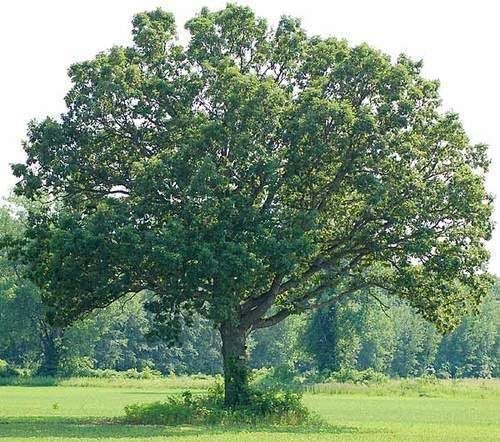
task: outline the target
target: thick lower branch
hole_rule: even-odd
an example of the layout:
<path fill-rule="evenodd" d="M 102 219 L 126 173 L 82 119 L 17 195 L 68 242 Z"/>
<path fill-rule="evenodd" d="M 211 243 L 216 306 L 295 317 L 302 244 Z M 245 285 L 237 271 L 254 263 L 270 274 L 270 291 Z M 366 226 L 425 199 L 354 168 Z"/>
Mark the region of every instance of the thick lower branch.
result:
<path fill-rule="evenodd" d="M 346 295 L 351 294 L 363 288 L 368 287 L 365 285 L 357 285 L 352 287 L 348 288 L 324 301 L 313 303 L 307 302 L 313 297 L 328 289 L 326 286 L 320 286 L 309 292 L 304 296 L 297 300 L 293 308 L 285 310 L 282 310 L 269 317 L 262 318 L 253 324 L 252 328 L 255 329 L 267 328 L 275 325 L 282 321 L 291 315 L 302 311 L 321 308 L 331 305 L 337 302 Z"/>
<path fill-rule="evenodd" d="M 251 327 L 255 330 L 270 327 L 275 325 L 282 321 L 295 312 L 294 310 L 283 310 L 269 317 L 263 318 L 258 321 Z"/>
<path fill-rule="evenodd" d="M 248 327 L 260 317 L 267 312 L 275 300 L 283 277 L 278 275 L 276 275 L 273 280 L 270 289 L 265 293 L 259 297 L 248 300 L 242 307 L 242 316 L 241 323 L 243 327 Z"/>

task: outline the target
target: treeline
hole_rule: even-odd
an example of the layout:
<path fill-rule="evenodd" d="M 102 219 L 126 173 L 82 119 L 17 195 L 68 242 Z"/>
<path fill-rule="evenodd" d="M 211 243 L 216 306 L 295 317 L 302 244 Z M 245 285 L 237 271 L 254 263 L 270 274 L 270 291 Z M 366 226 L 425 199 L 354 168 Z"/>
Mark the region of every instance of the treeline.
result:
<path fill-rule="evenodd" d="M 327 308 L 289 319 L 275 327 L 253 333 L 249 342 L 250 362 L 253 368 L 286 366 L 303 373 L 323 375 L 343 369 L 372 370 L 392 376 L 407 377 L 433 373 L 440 377 L 499 377 L 500 284 L 498 280 L 490 295 L 484 299 L 479 314 L 465 318 L 455 331 L 443 337 L 407 305 L 377 294 L 376 298 L 369 292 L 355 299 L 341 301 Z M 21 277 L 15 263 L 4 252 L 0 257 L 0 360 L 7 362 L 0 365 L 0 374 L 24 373 L 34 375 L 106 375 L 106 370 L 148 372 L 156 370 L 162 373 L 201 373 L 214 374 L 222 372 L 219 335 L 208 320 L 198 319 L 182 333 L 181 346 L 170 347 L 149 337 L 152 319 L 142 306 L 148 294 L 144 293 L 122 303 L 114 303 L 106 309 L 65 329 L 51 326 L 46 320 L 46 311 L 36 287 Z M 4 234 L 19 234 L 22 226 L 3 209 L 0 213 L 0 231 Z"/>
<path fill-rule="evenodd" d="M 395 377 L 407 377 L 431 374 L 441 377 L 499 377 L 499 350 L 500 286 L 497 282 L 492 292 L 482 303 L 479 314 L 465 318 L 451 334 L 443 336 L 436 331 L 435 327 L 424 320 L 406 304 L 379 296 L 377 301 L 367 294 L 355 300 L 347 300 L 324 310 L 320 310 L 307 317 L 296 333 L 297 350 L 296 363 L 302 365 L 302 369 L 324 372 L 337 371 L 344 368 L 362 370 L 370 369 Z M 380 300 L 384 305 L 381 309 Z"/>

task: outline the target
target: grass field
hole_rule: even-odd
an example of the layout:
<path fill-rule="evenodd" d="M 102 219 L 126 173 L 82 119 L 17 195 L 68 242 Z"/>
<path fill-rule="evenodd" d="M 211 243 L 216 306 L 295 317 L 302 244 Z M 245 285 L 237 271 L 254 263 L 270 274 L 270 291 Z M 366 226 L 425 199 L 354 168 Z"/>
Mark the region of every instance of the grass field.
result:
<path fill-rule="evenodd" d="M 118 441 L 165 440 L 229 441 L 346 440 L 373 440 L 377 441 L 396 440 L 455 441 L 475 440 L 480 441 L 500 441 L 500 380 L 484 381 L 425 383 L 414 381 L 389 383 L 383 386 L 369 386 L 323 385 L 304 395 L 304 403 L 326 421 L 327 425 L 300 428 L 286 427 L 173 427 L 124 425 L 118 421 L 125 405 L 137 402 L 149 402 L 161 400 L 167 393 L 180 393 L 185 384 L 200 391 L 208 384 L 206 380 L 178 379 L 144 381 L 74 380 L 64 381 L 59 385 L 35 386 L 0 386 L 0 441 L 34 441 L 81 440 Z"/>

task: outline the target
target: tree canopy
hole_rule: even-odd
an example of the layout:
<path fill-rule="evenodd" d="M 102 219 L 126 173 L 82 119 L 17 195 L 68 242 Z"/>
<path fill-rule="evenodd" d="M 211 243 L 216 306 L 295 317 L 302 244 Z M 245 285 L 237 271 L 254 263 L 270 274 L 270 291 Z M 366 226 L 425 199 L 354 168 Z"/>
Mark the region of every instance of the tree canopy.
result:
<path fill-rule="evenodd" d="M 45 301 L 53 307 L 53 320 L 62 324 L 144 289 L 154 294 L 146 307 L 156 316 L 156 334 L 174 340 L 185 317 L 197 312 L 216 322 L 222 334 L 227 402 L 245 400 L 245 339 L 250 331 L 276 324 L 289 315 L 332 303 L 372 286 L 405 299 L 443 332 L 454 327 L 463 315 L 474 310 L 489 286 L 484 267 L 488 257 L 484 244 L 491 231 L 491 199 L 483 187 L 488 164 L 486 146 L 471 144 L 456 114 L 441 111 L 438 83 L 421 77 L 421 64 L 401 55 L 396 61 L 365 44 L 353 47 L 343 40 L 308 36 L 296 18 L 283 17 L 273 30 L 247 7 L 231 5 L 216 13 L 205 9 L 185 24 L 192 37 L 186 47 L 176 43 L 174 16 L 161 10 L 138 14 L 133 21 L 133 46 L 115 47 L 69 69 L 72 86 L 66 97 L 67 111 L 59 117 L 31 123 L 25 147 L 27 162 L 13 167 L 20 180 L 16 192 L 43 203 L 30 213 L 26 254 L 32 277 L 43 290 Z"/>

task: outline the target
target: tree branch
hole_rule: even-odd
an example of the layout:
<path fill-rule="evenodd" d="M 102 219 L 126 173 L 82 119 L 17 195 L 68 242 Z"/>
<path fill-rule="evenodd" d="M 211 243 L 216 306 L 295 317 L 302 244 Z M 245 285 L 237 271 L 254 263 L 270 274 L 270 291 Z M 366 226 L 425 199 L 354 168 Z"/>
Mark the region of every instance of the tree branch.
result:
<path fill-rule="evenodd" d="M 241 325 L 245 327 L 250 325 L 271 307 L 278 293 L 281 282 L 283 277 L 279 275 L 275 275 L 272 282 L 269 290 L 257 298 L 252 298 L 245 303 L 242 307 Z"/>
<path fill-rule="evenodd" d="M 322 308 L 335 303 L 341 298 L 347 295 L 366 287 L 366 285 L 357 285 L 350 287 L 339 293 L 329 299 L 322 302 L 313 303 L 313 304 L 307 302 L 307 299 L 329 288 L 324 285 L 317 287 L 313 290 L 302 297 L 304 304 L 298 304 L 292 309 L 282 310 L 271 316 L 270 317 L 262 318 L 253 325 L 253 329 L 257 329 L 266 328 L 277 324 L 292 314 L 300 312 L 298 311 Z"/>

